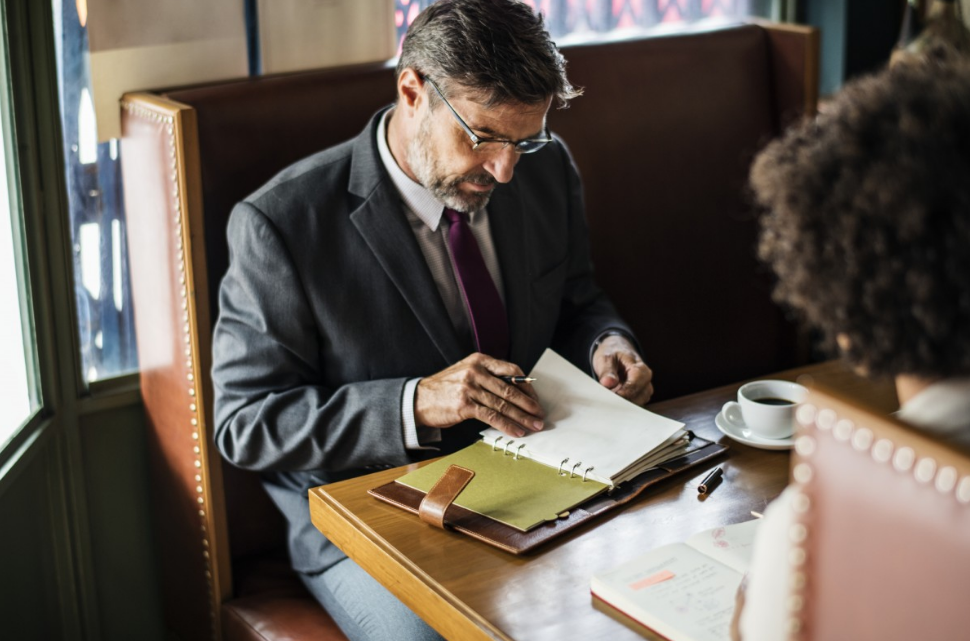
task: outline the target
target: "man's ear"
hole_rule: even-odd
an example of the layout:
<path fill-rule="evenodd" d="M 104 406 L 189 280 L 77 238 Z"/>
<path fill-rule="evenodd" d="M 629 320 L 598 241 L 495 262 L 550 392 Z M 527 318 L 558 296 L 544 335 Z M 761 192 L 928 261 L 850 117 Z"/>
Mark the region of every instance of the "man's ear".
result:
<path fill-rule="evenodd" d="M 397 82 L 398 104 L 398 109 L 409 116 L 413 116 L 426 101 L 427 99 L 424 86 L 424 81 L 418 73 L 413 69 L 409 67 L 404 69 L 398 78 Z"/>

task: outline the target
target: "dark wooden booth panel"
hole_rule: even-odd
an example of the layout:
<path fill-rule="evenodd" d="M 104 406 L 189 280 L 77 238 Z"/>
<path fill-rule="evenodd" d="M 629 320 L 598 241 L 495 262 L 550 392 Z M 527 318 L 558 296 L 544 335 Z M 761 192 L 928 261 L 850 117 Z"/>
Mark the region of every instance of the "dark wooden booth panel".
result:
<path fill-rule="evenodd" d="M 756 214 L 745 191 L 749 167 L 756 153 L 780 131 L 780 125 L 805 108 L 801 99 L 780 107 L 772 71 L 773 51 L 767 31 L 751 26 L 693 35 L 655 38 L 646 46 L 639 40 L 567 50 L 569 78 L 586 92 L 567 109 L 551 113 L 549 122 L 570 146 L 583 177 L 593 258 L 599 281 L 637 333 L 647 361 L 655 372 L 656 400 L 668 399 L 802 363 L 796 331 L 770 299 L 771 280 L 756 260 Z"/>

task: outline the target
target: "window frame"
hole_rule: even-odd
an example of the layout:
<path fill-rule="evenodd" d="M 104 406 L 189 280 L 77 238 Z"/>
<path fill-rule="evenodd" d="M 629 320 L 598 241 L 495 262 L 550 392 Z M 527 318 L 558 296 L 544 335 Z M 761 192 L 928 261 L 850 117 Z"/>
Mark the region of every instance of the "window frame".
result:
<path fill-rule="evenodd" d="M 32 490 L 50 511 L 52 541 L 62 636 L 67 640 L 102 637 L 95 582 L 79 424 L 82 416 L 108 407 L 137 402 L 137 376 L 126 376 L 127 390 L 119 391 L 118 383 L 94 397 L 84 382 L 77 345 L 76 316 L 73 299 L 72 247 L 66 197 L 54 38 L 52 3 L 46 0 L 0 0 L 0 27 L 3 31 L 3 61 L 0 79 L 9 99 L 9 150 L 13 151 L 16 181 L 9 186 L 17 194 L 19 210 L 15 215 L 14 240 L 21 300 L 27 300 L 23 314 L 29 318 L 33 342 L 28 368 L 38 406 L 9 441 L 0 448 L 0 498 L 11 488 L 32 462 L 44 458 L 45 482 Z"/>
<path fill-rule="evenodd" d="M 31 409 L 30 414 L 16 429 L 9 441 L 0 447 L 0 484 L 5 482 L 11 468 L 49 427 L 50 421 L 46 410 L 41 373 L 43 369 L 39 355 L 42 338 L 38 333 L 36 321 L 34 287 L 39 284 L 33 276 L 36 270 L 31 266 L 31 256 L 37 252 L 30 249 L 36 234 L 25 203 L 25 185 L 30 178 L 20 170 L 28 155 L 21 142 L 17 116 L 19 92 L 15 78 L 13 42 L 17 41 L 11 19 L 9 1 L 0 5 L 0 23 L 5 27 L 0 37 L 0 125 L 3 129 L 3 152 L 6 157 L 6 176 L 1 177 L 8 181 L 14 260 L 20 310 L 20 321 L 25 347 L 25 358 Z"/>

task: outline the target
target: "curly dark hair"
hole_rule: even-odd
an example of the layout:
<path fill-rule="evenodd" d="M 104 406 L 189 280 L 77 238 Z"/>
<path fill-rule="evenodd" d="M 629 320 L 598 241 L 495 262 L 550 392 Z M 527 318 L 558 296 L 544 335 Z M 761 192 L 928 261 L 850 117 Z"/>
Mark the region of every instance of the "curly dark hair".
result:
<path fill-rule="evenodd" d="M 970 61 L 951 57 L 898 66 L 848 84 L 821 116 L 793 128 L 758 155 L 750 179 L 757 201 L 767 209 L 761 218 L 759 254 L 778 276 L 774 298 L 792 307 L 806 322 L 820 330 L 830 350 L 839 345 L 845 361 L 873 377 L 905 374 L 933 378 L 970 374 Z"/>

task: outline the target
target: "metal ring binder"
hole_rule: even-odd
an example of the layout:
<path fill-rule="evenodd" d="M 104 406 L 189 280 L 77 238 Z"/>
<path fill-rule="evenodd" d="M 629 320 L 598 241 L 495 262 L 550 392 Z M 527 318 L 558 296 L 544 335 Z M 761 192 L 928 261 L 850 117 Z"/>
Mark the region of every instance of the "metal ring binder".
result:
<path fill-rule="evenodd" d="M 493 442 L 492 451 L 497 451 L 499 441 L 506 440 L 503 450 L 503 455 L 509 455 L 509 447 L 516 443 L 513 439 L 505 439 L 502 437 L 497 437 Z M 578 477 L 577 469 L 582 465 L 582 461 L 578 461 L 571 466 L 569 473 L 569 478 Z M 560 462 L 557 472 L 558 476 L 565 476 L 564 467 L 570 459 L 567 457 Z M 515 448 L 513 455 L 513 460 L 519 460 L 522 449 L 528 444 L 522 443 Z M 594 466 L 590 466 L 584 469 L 582 476 L 582 481 L 586 482 L 589 474 L 594 468 Z"/>

